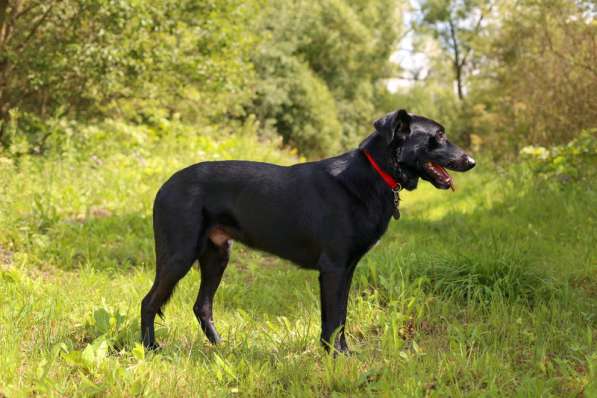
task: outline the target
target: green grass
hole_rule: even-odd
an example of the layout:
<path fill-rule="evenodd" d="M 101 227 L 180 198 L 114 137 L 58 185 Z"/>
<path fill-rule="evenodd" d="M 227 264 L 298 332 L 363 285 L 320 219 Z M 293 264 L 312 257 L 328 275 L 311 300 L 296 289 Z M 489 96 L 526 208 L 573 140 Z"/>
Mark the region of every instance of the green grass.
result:
<path fill-rule="evenodd" d="M 296 160 L 292 153 L 277 151 L 271 143 L 257 141 L 250 133 L 220 137 L 217 132 L 203 131 L 200 138 L 183 131 L 174 140 L 159 138 L 157 133 L 115 125 L 85 132 L 89 142 L 76 150 L 41 158 L 0 159 L 0 393 L 10 397 L 38 395 L 65 396 L 369 396 L 597 396 L 597 266 L 594 246 L 596 193 L 590 186 L 534 183 L 523 167 L 501 171 L 483 162 L 469 174 L 457 176 L 458 192 L 437 191 L 425 183 L 416 192 L 403 194 L 402 219 L 393 223 L 381 242 L 361 261 L 356 273 L 349 305 L 348 336 L 355 355 L 333 359 L 320 348 L 317 273 L 297 269 L 286 262 L 234 245 L 232 260 L 216 297 L 215 320 L 224 340 L 218 348 L 208 345 L 191 311 L 200 281 L 195 269 L 181 282 L 156 329 L 163 351 L 146 354 L 138 343 L 139 302 L 152 284 L 154 263 L 150 220 L 153 195 L 165 178 L 184 165 L 214 157 L 256 159 L 288 164 Z"/>

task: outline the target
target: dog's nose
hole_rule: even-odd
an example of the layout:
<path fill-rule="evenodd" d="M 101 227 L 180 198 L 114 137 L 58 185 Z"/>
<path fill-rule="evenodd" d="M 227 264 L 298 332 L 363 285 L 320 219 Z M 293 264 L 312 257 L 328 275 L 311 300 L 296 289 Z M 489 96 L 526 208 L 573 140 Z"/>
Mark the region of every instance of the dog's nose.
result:
<path fill-rule="evenodd" d="M 467 155 L 464 155 L 464 161 L 467 166 L 468 171 L 469 170 L 476 166 L 476 162 L 471 156 Z"/>

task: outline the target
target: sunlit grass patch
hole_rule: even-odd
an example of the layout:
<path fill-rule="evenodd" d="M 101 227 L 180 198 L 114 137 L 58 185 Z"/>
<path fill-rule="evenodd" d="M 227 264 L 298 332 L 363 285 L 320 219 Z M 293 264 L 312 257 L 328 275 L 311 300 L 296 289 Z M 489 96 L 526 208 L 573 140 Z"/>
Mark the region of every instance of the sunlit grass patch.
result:
<path fill-rule="evenodd" d="M 214 318 L 224 342 L 215 348 L 206 341 L 192 310 L 201 277 L 195 268 L 180 282 L 155 331 L 163 349 L 155 353 L 144 352 L 139 343 L 139 303 L 155 278 L 150 208 L 155 190 L 175 169 L 199 160 L 218 158 L 253 158 L 289 164 L 297 159 L 249 136 L 218 138 L 181 136 L 180 142 L 147 138 L 150 133 L 124 131 L 119 139 L 129 143 L 120 154 L 99 150 L 94 155 L 48 159 L 25 158 L 14 164 L 0 164 L 0 314 L 0 393 L 8 396 L 95 396 L 426 396 L 571 396 L 595 392 L 597 308 L 593 286 L 597 284 L 594 259 L 595 192 L 585 186 L 539 185 L 523 173 L 503 174 L 481 168 L 457 177 L 457 193 L 436 190 L 422 182 L 418 191 L 403 193 L 403 216 L 362 260 L 357 269 L 350 298 L 347 333 L 353 356 L 332 359 L 319 346 L 320 320 L 317 274 L 235 244 L 230 263 L 215 299 Z"/>

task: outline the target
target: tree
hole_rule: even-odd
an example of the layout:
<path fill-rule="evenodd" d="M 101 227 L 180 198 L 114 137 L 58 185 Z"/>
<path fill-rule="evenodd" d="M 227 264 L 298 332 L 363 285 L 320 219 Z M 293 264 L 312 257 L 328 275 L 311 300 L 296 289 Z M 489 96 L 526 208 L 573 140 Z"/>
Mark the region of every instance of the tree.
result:
<path fill-rule="evenodd" d="M 534 0 L 514 1 L 500 3 L 501 28 L 492 39 L 486 57 L 491 60 L 487 73 L 491 78 L 479 94 L 486 109 L 495 115 L 494 120 L 504 134 L 499 139 L 503 142 L 507 136 L 514 149 L 526 143 L 549 145 L 566 143 L 572 139 L 583 129 L 597 127 L 597 25 L 595 21 L 596 10 L 593 1 L 553 0 L 549 2 L 541 2 Z"/>
<path fill-rule="evenodd" d="M 386 89 L 378 82 L 392 75 L 392 68 L 389 58 L 396 41 L 400 20 L 395 14 L 395 2 L 388 0 L 369 1 L 357 0 L 329 0 L 318 2 L 306 1 L 275 0 L 270 2 L 256 22 L 255 30 L 261 39 L 252 58 L 258 76 L 255 99 L 246 111 L 256 114 L 262 125 L 271 125 L 283 136 L 286 143 L 296 145 L 304 152 L 320 155 L 338 148 L 353 145 L 370 125 L 379 93 Z M 293 123 L 288 123 L 290 112 Z"/>
<path fill-rule="evenodd" d="M 246 59 L 252 36 L 246 29 L 247 20 L 252 13 L 252 4 L 236 0 L 130 1 L 110 0 L 0 0 L 0 139 L 12 111 L 18 111 L 29 119 L 45 120 L 52 117 L 86 118 L 114 114 L 126 117 L 155 112 L 181 113 L 188 118 L 216 115 L 241 109 L 239 104 L 251 96 L 244 88 L 251 76 L 252 65 Z"/>
<path fill-rule="evenodd" d="M 301 151 L 321 155 L 355 143 L 369 127 L 378 97 L 386 89 L 380 81 L 392 75 L 389 59 L 400 23 L 394 0 L 326 0 L 321 2 L 281 0 L 266 1 L 260 0 L 0 0 L 0 142 L 7 146 L 14 131 L 34 138 L 32 144 L 39 146 L 48 135 L 48 121 L 63 118 L 84 121 L 108 116 L 148 124 L 157 119 L 176 117 L 190 123 L 242 120 L 254 114 L 264 128 L 280 134 L 286 143 L 298 146 Z M 10 134 L 1 135 L 11 118 L 11 125 Z"/>
<path fill-rule="evenodd" d="M 471 62 L 475 45 L 484 26 L 484 20 L 493 8 L 492 0 L 422 0 L 417 11 L 418 17 L 415 23 L 419 32 L 429 31 L 438 39 L 442 48 L 450 57 L 459 100 L 463 100 L 465 96 L 465 83 L 467 70 Z"/>

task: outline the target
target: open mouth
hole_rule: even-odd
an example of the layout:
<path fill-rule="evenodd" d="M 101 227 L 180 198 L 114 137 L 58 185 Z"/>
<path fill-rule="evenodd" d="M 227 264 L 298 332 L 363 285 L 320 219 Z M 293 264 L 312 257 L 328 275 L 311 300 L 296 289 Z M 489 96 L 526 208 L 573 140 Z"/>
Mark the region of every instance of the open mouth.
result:
<path fill-rule="evenodd" d="M 424 168 L 427 173 L 431 179 L 433 184 L 437 187 L 445 189 L 450 188 L 454 191 L 455 189 L 452 178 L 447 172 L 445 168 L 438 164 L 430 161 L 429 161 L 424 164 Z"/>

